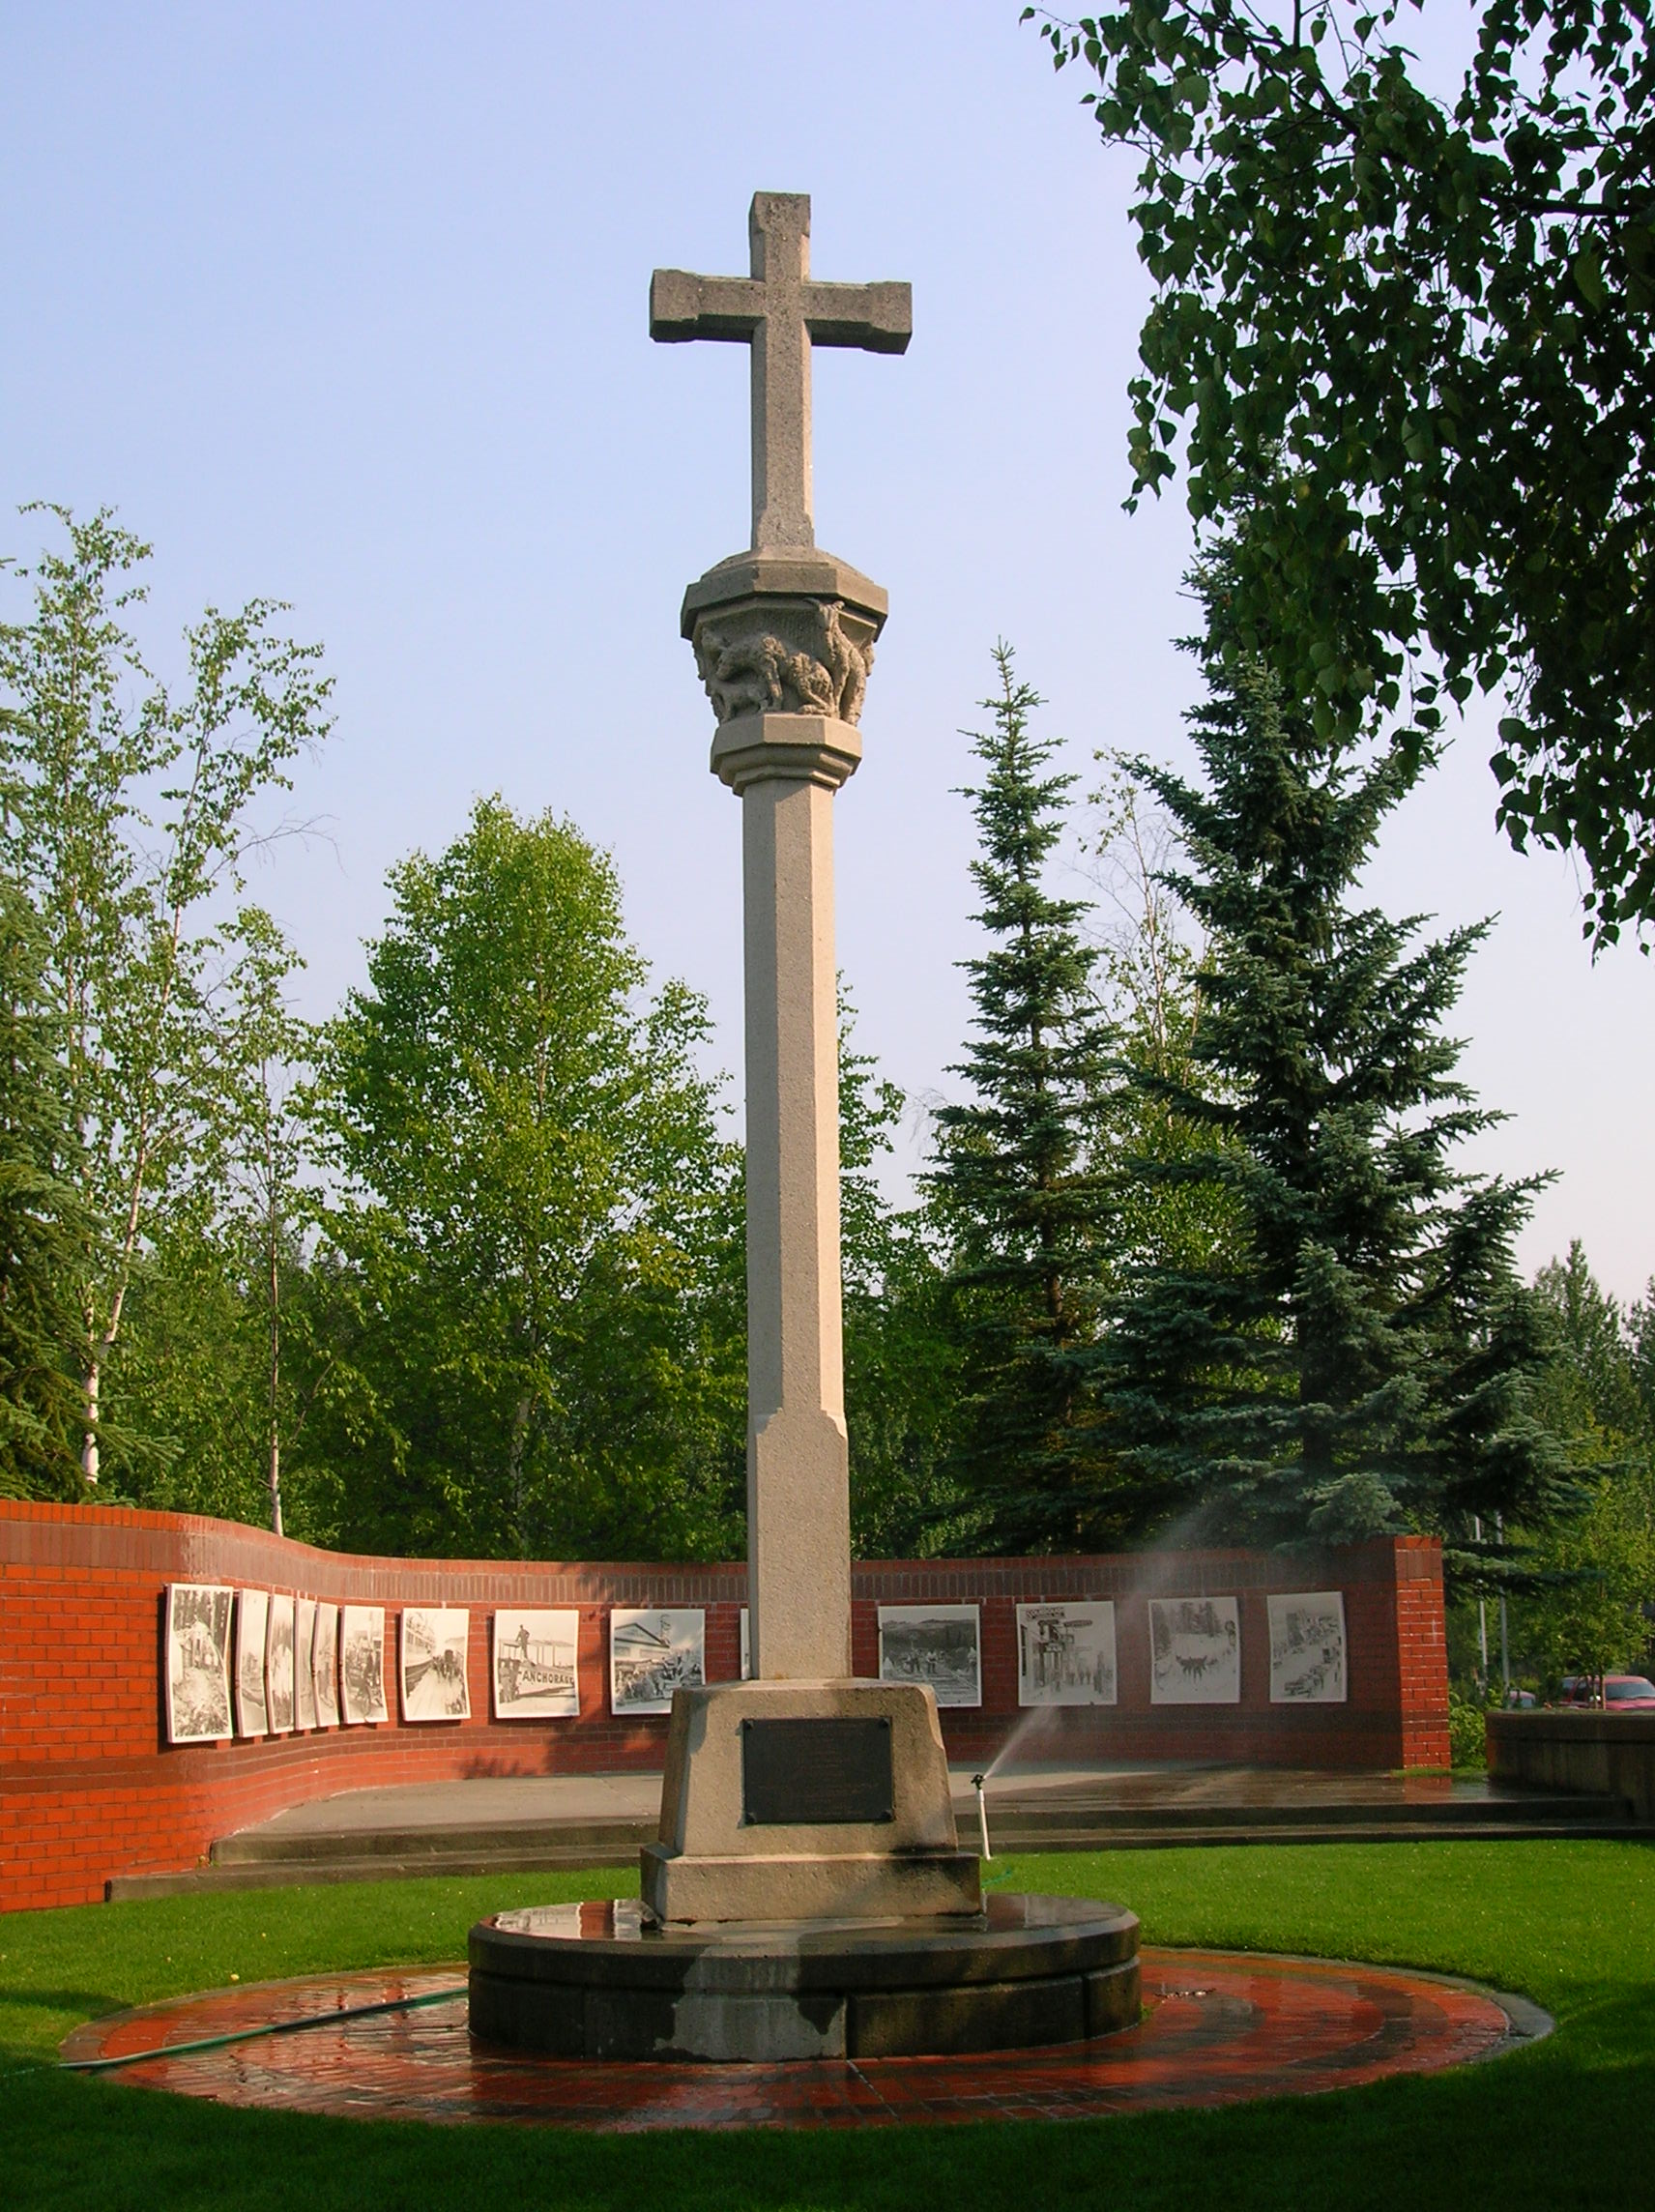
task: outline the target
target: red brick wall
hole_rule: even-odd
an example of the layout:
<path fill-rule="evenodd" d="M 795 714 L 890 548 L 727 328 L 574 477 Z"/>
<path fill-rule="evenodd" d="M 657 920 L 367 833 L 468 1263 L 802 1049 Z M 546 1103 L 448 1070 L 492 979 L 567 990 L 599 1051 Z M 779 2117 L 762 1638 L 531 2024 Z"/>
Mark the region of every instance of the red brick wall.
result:
<path fill-rule="evenodd" d="M 1017 1756 L 1027 1759 L 1187 1760 L 1362 1770 L 1449 1766 L 1446 1653 L 1439 1544 L 1434 1539 L 1403 1537 L 1315 1555 L 1275 1556 L 1239 1550 L 1060 1558 L 869 1562 L 854 1569 L 853 1663 L 858 1675 L 878 1672 L 878 1606 L 930 1600 L 980 1602 L 983 1708 L 944 1712 L 944 1736 L 953 1759 L 991 1758 L 1020 1727 Z M 1018 1710 L 1016 1605 L 1031 1601 L 1102 1597 L 1116 1601 L 1118 1703 L 1108 1706 Z M 1234 1595 L 1240 1612 L 1241 1697 L 1236 1705 L 1151 1706 L 1147 1598 L 1164 1595 Z M 1271 1705 L 1266 1598 L 1270 1592 L 1342 1589 L 1347 1624 L 1348 1696 L 1343 1705 Z"/>
<path fill-rule="evenodd" d="M 203 1518 L 0 1501 L 0 1908 L 96 1901 L 116 1874 L 188 1868 L 218 1839 L 295 1803 L 349 1789 L 483 1776 L 658 1768 L 666 1719 L 618 1720 L 608 1711 L 606 1616 L 611 1605 L 704 1606 L 710 1680 L 737 1675 L 744 1567 L 403 1560 L 325 1553 L 246 1527 Z M 1042 1712 L 1027 1725 L 1019 1753 L 1037 1758 L 1186 1759 L 1356 1768 L 1447 1765 L 1446 1672 L 1439 1549 L 1430 1540 L 1402 1538 L 1312 1557 L 1221 1552 L 1088 1558 L 865 1563 L 854 1569 L 854 1666 L 863 1675 L 877 1672 L 877 1606 L 935 1599 L 982 1604 L 983 1710 L 944 1712 L 944 1736 L 955 1759 L 990 1758 L 1018 1727 L 1014 1606 L 1022 1600 L 1109 1596 L 1117 1602 L 1118 1705 Z M 161 1677 L 164 1589 L 171 1581 L 247 1585 L 387 1607 L 388 1677 L 392 1674 L 396 1613 L 403 1604 L 469 1606 L 472 1719 L 465 1723 L 402 1725 L 388 1678 L 389 1724 L 174 1749 L 166 1744 Z M 1238 1706 L 1149 1707 L 1147 1594 L 1237 1594 L 1241 1606 L 1242 1694 Z M 496 1606 L 572 1606 L 580 1609 L 580 1716 L 565 1721 L 496 1723 L 490 1718 L 488 1623 Z M 1343 1706 L 1270 1706 L 1265 1593 L 1335 1586 L 1345 1591 L 1350 1699 Z"/>

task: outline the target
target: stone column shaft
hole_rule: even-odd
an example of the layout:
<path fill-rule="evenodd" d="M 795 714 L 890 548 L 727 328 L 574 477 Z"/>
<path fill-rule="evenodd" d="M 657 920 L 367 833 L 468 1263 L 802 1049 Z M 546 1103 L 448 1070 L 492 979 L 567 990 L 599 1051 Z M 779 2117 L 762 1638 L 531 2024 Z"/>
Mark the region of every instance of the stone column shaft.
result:
<path fill-rule="evenodd" d="M 767 777 L 747 783 L 742 795 L 743 831 L 749 1423 L 747 1452 L 751 1662 L 754 1674 L 766 1679 L 836 1678 L 851 1674 L 848 1455 L 843 1398 L 839 1205 L 837 1020 L 832 883 L 832 788 L 808 778 Z"/>
<path fill-rule="evenodd" d="M 733 557 L 689 589 L 682 617 L 718 719 L 710 767 L 742 800 L 749 1402 L 747 1454 L 750 1662 L 754 1675 L 769 1682 L 841 1680 L 851 1675 L 849 1481 L 843 1380 L 832 800 L 862 758 L 857 719 L 886 606 L 883 591 L 829 555 L 798 549 Z"/>

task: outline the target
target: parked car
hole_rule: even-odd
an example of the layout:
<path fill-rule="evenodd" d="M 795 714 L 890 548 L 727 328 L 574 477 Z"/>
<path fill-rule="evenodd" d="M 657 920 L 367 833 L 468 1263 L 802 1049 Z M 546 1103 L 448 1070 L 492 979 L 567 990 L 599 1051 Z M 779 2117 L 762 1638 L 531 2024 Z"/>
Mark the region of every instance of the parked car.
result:
<path fill-rule="evenodd" d="M 1655 1683 L 1643 1675 L 1614 1674 L 1605 1677 L 1604 1695 L 1606 1708 L 1611 1710 L 1655 1709 Z"/>
<path fill-rule="evenodd" d="M 1600 1677 L 1588 1675 L 1565 1676 L 1561 1686 L 1561 1703 L 1568 1706 L 1600 1708 L 1608 1711 L 1655 1710 L 1655 1683 L 1640 1674 L 1610 1674 Z M 1600 1678 L 1602 1683 L 1601 1708 L 1599 1694 Z"/>

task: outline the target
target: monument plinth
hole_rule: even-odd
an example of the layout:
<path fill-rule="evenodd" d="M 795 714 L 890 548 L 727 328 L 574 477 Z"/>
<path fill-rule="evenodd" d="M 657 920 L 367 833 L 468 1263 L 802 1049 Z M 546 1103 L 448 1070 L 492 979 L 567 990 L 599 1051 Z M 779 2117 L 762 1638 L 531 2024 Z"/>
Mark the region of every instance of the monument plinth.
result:
<path fill-rule="evenodd" d="M 658 1840 L 642 1848 L 642 1901 L 663 1923 L 829 1918 L 878 1920 L 941 1914 L 973 1915 L 980 1908 L 979 1861 L 959 1848 L 934 1696 L 927 1686 L 845 1679 L 723 1683 L 675 1694 Z"/>
<path fill-rule="evenodd" d="M 849 1484 L 843 1386 L 832 800 L 862 759 L 858 724 L 887 598 L 881 587 L 815 545 L 810 508 L 810 367 L 812 343 L 902 353 L 912 327 L 908 286 L 823 284 L 808 275 L 809 200 L 760 192 L 750 210 L 751 276 L 740 279 L 656 271 L 650 300 L 654 338 L 744 341 L 752 351 L 752 542 L 688 587 L 681 618 L 716 719 L 711 767 L 742 802 L 748 1325 L 748 1594 L 752 1679 L 674 1693 L 658 1838 L 641 1851 L 641 1903 L 500 1915 L 471 1933 L 473 2029 L 493 2040 L 566 2056 L 761 2059 L 955 2052 L 1072 2040 L 1122 2026 L 1138 2015 L 1137 1920 L 1118 1907 L 1036 1898 L 981 1899 L 979 1860 L 959 1847 L 935 1696 L 929 1685 L 852 1678 Z"/>

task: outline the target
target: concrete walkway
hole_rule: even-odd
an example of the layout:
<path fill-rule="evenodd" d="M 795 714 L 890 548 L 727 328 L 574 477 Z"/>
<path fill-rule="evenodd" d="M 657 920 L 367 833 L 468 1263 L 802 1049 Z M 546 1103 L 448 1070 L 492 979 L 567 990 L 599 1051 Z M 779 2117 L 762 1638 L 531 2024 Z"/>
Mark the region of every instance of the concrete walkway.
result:
<path fill-rule="evenodd" d="M 1147 1813 L 1160 1819 L 1197 1813 L 1204 1819 L 1267 1814 L 1323 1818 L 1332 1812 L 1396 1813 L 1411 1808 L 1482 1808 L 1533 1798 L 1534 1792 L 1497 1790 L 1479 1779 L 1234 1767 L 1230 1765 L 1141 1762 L 1103 1768 L 1051 1762 L 1012 1768 L 990 1776 L 985 1787 L 991 1819 L 1083 1803 L 1099 1814 Z M 292 1807 L 232 1840 L 318 1838 L 360 1839 L 385 1832 L 437 1835 L 525 1827 L 540 1830 L 610 1822 L 655 1821 L 660 1806 L 661 1775 L 656 1772 L 491 1778 L 356 1790 Z M 949 1769 L 956 1815 L 976 1819 L 973 1769 L 962 1764 Z"/>
<path fill-rule="evenodd" d="M 438 1834 L 476 1829 L 547 1828 L 595 1822 L 654 1819 L 660 1806 L 661 1779 L 659 1773 L 482 1778 L 453 1782 L 359 1790 L 292 1807 L 244 1834 L 261 1838 L 359 1838 L 386 1830 Z"/>
<path fill-rule="evenodd" d="M 1615 1798 L 1561 1794 L 1457 1777 L 1331 1773 L 1205 1764 L 1135 1763 L 1103 1768 L 1043 1762 L 1004 1769 L 987 1782 L 990 1838 L 994 1850 L 1075 1850 L 1199 1844 L 1560 1834 L 1625 1835 L 1638 1832 L 1627 1807 Z M 187 1874 L 124 1876 L 110 1885 L 111 1897 L 139 1897 L 189 1890 L 378 1878 L 406 1875 L 636 1866 L 638 1847 L 656 1833 L 660 1788 L 658 1772 L 498 1778 L 362 1790 L 305 1803 L 214 1844 L 210 1865 Z M 950 1772 L 961 1840 L 974 1845 L 978 1821 L 970 1767 Z"/>

